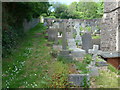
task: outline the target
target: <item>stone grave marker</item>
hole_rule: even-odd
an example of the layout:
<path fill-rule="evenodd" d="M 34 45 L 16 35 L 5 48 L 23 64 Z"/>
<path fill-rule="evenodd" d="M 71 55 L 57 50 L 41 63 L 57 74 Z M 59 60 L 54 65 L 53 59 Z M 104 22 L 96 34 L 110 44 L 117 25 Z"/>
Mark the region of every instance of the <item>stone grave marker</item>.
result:
<path fill-rule="evenodd" d="M 63 30 L 62 33 L 63 31 L 62 36 L 62 49 L 65 50 L 67 49 L 67 42 L 66 33 L 66 29 L 65 24 L 64 22 L 62 26 Z"/>
<path fill-rule="evenodd" d="M 94 66 L 89 66 L 90 75 L 91 77 L 95 76 L 99 76 L 99 74 L 98 67 Z"/>
<path fill-rule="evenodd" d="M 56 39 L 57 32 L 55 28 L 56 27 L 50 27 L 48 30 L 48 40 L 51 41 L 55 41 Z"/>
<path fill-rule="evenodd" d="M 82 47 L 86 52 L 87 54 L 88 52 L 88 51 L 91 47 L 92 49 L 92 39 L 90 34 L 89 33 L 85 33 L 82 37 Z"/>
<path fill-rule="evenodd" d="M 96 54 L 98 52 L 99 46 L 100 45 L 93 45 L 93 49 L 89 49 L 88 52 L 92 54 Z"/>
<path fill-rule="evenodd" d="M 69 81 L 70 85 L 75 86 L 80 86 L 78 87 L 83 86 L 84 86 L 84 84 L 90 85 L 88 84 L 90 84 L 89 81 L 90 79 L 89 74 L 69 74 L 68 79 L 68 83 Z"/>
<path fill-rule="evenodd" d="M 62 51 L 60 52 L 60 56 L 71 59 L 73 57 L 69 56 L 69 51 L 67 49 L 67 43 L 66 30 L 66 26 L 65 28 L 66 23 L 61 23 L 62 25 L 61 24 L 62 28 Z"/>
<path fill-rule="evenodd" d="M 76 41 L 78 41 L 78 45 L 81 45 L 82 44 L 82 40 L 80 34 L 80 28 L 79 30 L 80 26 L 79 23 L 75 23 L 77 24 L 74 26 L 76 26 L 76 30 L 77 34 L 75 38 Z"/>

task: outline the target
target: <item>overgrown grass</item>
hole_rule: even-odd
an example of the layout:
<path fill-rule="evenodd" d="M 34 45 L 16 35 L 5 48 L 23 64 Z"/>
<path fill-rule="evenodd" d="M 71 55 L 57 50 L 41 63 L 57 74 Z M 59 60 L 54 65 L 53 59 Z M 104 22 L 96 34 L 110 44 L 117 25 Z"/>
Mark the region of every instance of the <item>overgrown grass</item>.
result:
<path fill-rule="evenodd" d="M 114 73 L 118 74 L 118 70 L 113 66 L 110 64 L 109 63 L 108 68 L 111 72 L 116 72 Z"/>
<path fill-rule="evenodd" d="M 118 78 L 116 73 L 106 70 L 101 70 L 99 71 L 100 75 L 99 76 L 95 78 L 95 84 L 94 84 L 96 88 L 119 88 Z"/>
<path fill-rule="evenodd" d="M 76 62 L 76 66 L 79 71 L 80 69 L 80 74 L 85 74 L 89 73 L 89 71 L 87 67 L 90 63 L 92 60 L 92 56 L 88 54 L 86 55 L 85 56 L 82 62 Z"/>
<path fill-rule="evenodd" d="M 3 72 L 2 76 L 3 82 L 2 80 L 3 86 L 1 87 L 6 88 L 47 88 L 51 87 L 52 84 L 54 88 L 53 82 L 58 82 L 59 78 L 57 81 L 52 81 L 53 75 L 56 75 L 56 73 L 59 69 L 59 74 L 64 76 L 61 76 L 63 80 L 61 80 L 61 84 L 64 80 L 65 82 L 67 71 L 67 65 L 56 60 L 56 58 L 53 58 L 50 53 L 52 50 L 52 48 L 46 45 L 50 43 L 43 37 L 46 35 L 42 34 L 45 30 L 46 29 L 42 24 L 38 24 L 35 28 L 32 29 L 28 32 L 26 37 L 20 43 L 17 49 L 13 51 L 12 50 L 12 55 L 11 55 L 7 58 L 3 58 L 2 69 L 3 67 Z M 64 84 L 60 85 L 54 87 L 64 87 Z"/>

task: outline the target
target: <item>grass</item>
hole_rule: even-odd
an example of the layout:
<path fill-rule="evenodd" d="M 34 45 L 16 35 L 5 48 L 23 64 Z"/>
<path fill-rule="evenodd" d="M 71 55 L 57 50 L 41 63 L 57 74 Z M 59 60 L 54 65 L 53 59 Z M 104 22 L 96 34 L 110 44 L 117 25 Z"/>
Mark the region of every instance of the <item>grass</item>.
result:
<path fill-rule="evenodd" d="M 65 87 L 65 83 L 61 84 L 63 85 L 59 84 L 65 81 L 66 80 L 67 70 L 67 66 L 66 64 L 56 60 L 56 58 L 52 57 L 50 53 L 52 50 L 52 48 L 45 45 L 51 43 L 47 41 L 44 37 L 46 35 L 42 34 L 39 35 L 39 34 L 44 32 L 46 28 L 41 24 L 38 24 L 37 26 L 29 31 L 26 36 L 20 43 L 17 49 L 12 52 L 12 55 L 8 56 L 7 58 L 3 58 L 2 69 L 3 69 L 2 78 L 2 87 L 5 88 L 48 88 L 52 86 L 55 87 Z M 58 80 L 53 80 L 53 76 L 56 75 L 57 77 L 58 73 L 63 78 L 56 79 Z M 55 85 L 53 84 L 57 82 L 59 83 Z M 60 79 L 60 83 L 58 81 L 59 81 Z M 57 72 L 58 71 L 60 72 Z"/>
<path fill-rule="evenodd" d="M 87 67 L 90 63 L 92 60 L 92 56 L 88 54 L 86 54 L 82 62 L 76 62 L 76 66 L 79 71 L 80 69 L 80 74 L 85 74 L 89 73 L 89 71 Z"/>
<path fill-rule="evenodd" d="M 59 45 L 62 45 L 62 39 L 59 39 L 58 42 Z"/>
<path fill-rule="evenodd" d="M 92 56 L 88 55 L 84 58 L 84 61 L 79 63 L 76 61 L 66 59 L 62 57 L 53 57 L 50 52 L 54 52 L 51 45 L 54 42 L 48 42 L 47 39 L 44 38 L 45 34 L 41 34 L 44 33 L 46 29 L 42 24 L 38 24 L 35 28 L 31 29 L 26 35 L 25 37 L 20 43 L 17 49 L 13 50 L 11 56 L 10 54 L 7 58 L 3 58 L 2 63 L 2 72 L 3 70 L 2 77 L 2 87 L 5 88 L 65 88 L 68 84 L 67 80 L 67 76 L 69 73 L 69 64 L 76 64 L 77 68 L 77 69 L 82 70 L 82 73 L 87 73 L 87 71 L 86 67 L 91 61 L 91 57 Z M 118 80 L 117 75 L 114 71 L 114 70 L 110 65 L 109 69 L 111 69 L 109 71 L 105 71 L 101 70 L 100 72 L 100 76 L 95 78 L 95 85 L 98 87 L 109 88 L 113 88 L 118 87 Z M 49 44 L 50 46 L 47 45 Z"/>
<path fill-rule="evenodd" d="M 116 73 L 106 70 L 101 70 L 99 71 L 100 75 L 97 77 L 95 77 L 95 82 L 94 86 L 97 88 L 120 88 L 118 85 L 118 78 Z"/>
<path fill-rule="evenodd" d="M 115 67 L 110 64 L 109 63 L 108 68 L 111 72 L 113 72 L 117 74 L 118 72 L 118 71 Z"/>
<path fill-rule="evenodd" d="M 91 82 L 93 87 L 96 88 L 120 88 L 120 84 L 119 86 L 120 83 L 119 82 L 120 78 L 118 76 L 118 70 L 114 67 L 111 65 L 109 63 L 107 69 L 102 68 L 104 69 L 99 69 L 99 76 L 95 77 L 92 77 L 91 81 L 92 80 L 94 81 L 92 82 Z"/>

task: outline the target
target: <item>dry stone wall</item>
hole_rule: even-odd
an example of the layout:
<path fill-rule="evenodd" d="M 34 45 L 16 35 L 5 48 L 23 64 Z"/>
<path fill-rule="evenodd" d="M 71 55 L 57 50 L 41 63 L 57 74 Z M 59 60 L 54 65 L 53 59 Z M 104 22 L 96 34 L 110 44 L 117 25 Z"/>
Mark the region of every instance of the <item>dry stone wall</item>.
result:
<path fill-rule="evenodd" d="M 67 27 L 70 28 L 70 23 L 72 23 L 72 28 L 74 28 L 75 27 L 75 23 L 77 22 L 77 23 L 79 23 L 79 25 L 81 25 L 82 26 L 82 24 L 84 23 L 84 25 L 86 28 L 87 26 L 91 27 L 92 29 L 94 29 L 93 32 L 95 29 L 97 29 L 97 25 L 99 27 L 99 25 L 101 21 L 101 19 L 89 19 L 88 21 L 87 19 L 71 19 L 71 21 L 69 21 L 70 19 L 51 19 L 51 18 L 44 18 L 45 22 L 47 22 L 47 26 L 49 27 L 49 26 L 52 26 L 52 24 L 53 22 L 63 22 L 66 23 Z M 95 28 L 94 27 L 95 27 Z"/>

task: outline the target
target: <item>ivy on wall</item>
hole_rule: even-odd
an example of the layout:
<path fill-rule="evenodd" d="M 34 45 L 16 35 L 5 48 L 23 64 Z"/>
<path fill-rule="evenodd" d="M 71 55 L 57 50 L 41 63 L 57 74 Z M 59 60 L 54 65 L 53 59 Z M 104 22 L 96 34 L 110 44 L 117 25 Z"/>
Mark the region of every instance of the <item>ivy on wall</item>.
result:
<path fill-rule="evenodd" d="M 22 36 L 26 36 L 23 34 L 25 34 L 23 28 L 23 23 L 26 18 L 28 22 L 29 20 L 30 22 L 33 18 L 37 18 L 43 13 L 47 13 L 48 11 L 49 6 L 50 8 L 50 4 L 47 2 L 3 2 L 2 5 L 2 56 L 4 57 L 11 53 L 11 49 L 15 48 L 20 38 L 25 38 Z"/>

